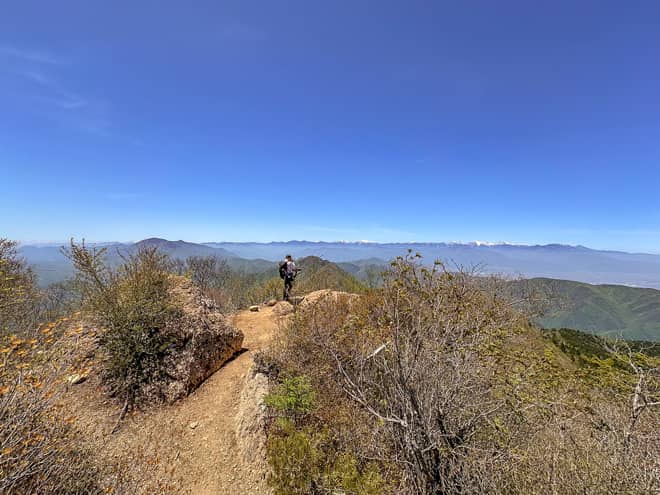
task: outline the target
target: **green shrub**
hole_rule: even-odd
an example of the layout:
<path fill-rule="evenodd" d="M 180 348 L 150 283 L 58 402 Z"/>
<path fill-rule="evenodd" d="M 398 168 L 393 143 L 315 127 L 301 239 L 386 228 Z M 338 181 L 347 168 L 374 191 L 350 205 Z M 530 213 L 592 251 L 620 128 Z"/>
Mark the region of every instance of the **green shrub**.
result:
<path fill-rule="evenodd" d="M 338 488 L 346 494 L 359 495 L 378 495 L 382 494 L 384 484 L 381 476 L 375 463 L 366 465 L 362 471 L 358 467 L 358 463 L 355 457 L 350 453 L 345 452 L 338 456 L 330 472 L 327 477 L 326 484 L 330 486 L 334 486 Z"/>
<path fill-rule="evenodd" d="M 118 396 L 130 407 L 139 399 L 145 387 L 163 376 L 164 372 L 162 365 L 172 343 L 169 337 L 162 331 L 169 322 L 181 315 L 181 310 L 173 300 L 170 290 L 172 278 L 169 259 L 154 248 L 143 249 L 124 259 L 124 263 L 113 270 L 104 261 L 105 249 L 88 249 L 84 244 L 78 245 L 72 242 L 71 247 L 66 253 L 73 262 L 77 272 L 77 286 L 82 295 L 85 308 L 91 317 L 103 330 L 100 344 L 104 357 L 104 380 L 109 385 L 112 394 Z"/>
<path fill-rule="evenodd" d="M 267 446 L 267 454 L 272 473 L 268 480 L 274 491 L 275 495 L 302 495 L 313 493 L 312 488 L 320 482 L 321 474 L 319 467 L 321 457 L 320 444 L 322 440 L 321 435 L 303 431 L 297 431 L 289 421 L 283 420 L 278 423 L 282 433 L 270 437 Z"/>
<path fill-rule="evenodd" d="M 314 409 L 316 401 L 316 395 L 312 388 L 308 379 L 304 376 L 285 378 L 281 384 L 271 393 L 265 397 L 264 401 L 267 406 L 271 407 L 277 411 L 289 416 L 295 416 L 309 413 Z"/>
<path fill-rule="evenodd" d="M 378 495 L 382 493 L 384 484 L 375 464 L 369 464 L 361 471 L 355 457 L 350 452 L 338 452 L 337 443 L 326 429 L 316 430 L 309 428 L 297 430 L 292 422 L 286 419 L 281 419 L 277 422 L 276 431 L 268 438 L 267 453 L 272 472 L 269 478 L 269 484 L 273 487 L 275 495 L 296 495 L 342 493 L 348 495 Z"/>

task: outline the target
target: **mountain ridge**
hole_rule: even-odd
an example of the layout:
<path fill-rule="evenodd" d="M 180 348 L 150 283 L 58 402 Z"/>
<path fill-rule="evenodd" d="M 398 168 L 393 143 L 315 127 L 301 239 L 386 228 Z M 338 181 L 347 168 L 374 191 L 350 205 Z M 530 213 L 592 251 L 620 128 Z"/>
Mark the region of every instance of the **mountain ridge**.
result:
<path fill-rule="evenodd" d="M 248 268 L 253 264 L 265 268 L 268 264 L 281 260 L 286 253 L 298 258 L 316 256 L 337 263 L 351 263 L 359 266 L 379 264 L 386 265 L 391 259 L 404 255 L 410 250 L 421 254 L 426 264 L 439 259 L 451 266 L 475 267 L 479 272 L 531 278 L 543 277 L 570 280 L 594 284 L 612 284 L 660 289 L 660 255 L 598 250 L 585 247 L 560 244 L 530 245 L 471 243 L 431 242 L 420 243 L 406 242 L 397 243 L 306 241 L 293 240 L 284 242 L 229 242 L 193 243 L 181 240 L 175 241 L 154 237 L 130 244 L 104 244 L 111 252 L 114 247 L 127 253 L 142 246 L 156 246 L 173 257 L 180 258 L 191 256 L 214 256 Z M 20 248 L 21 254 L 31 263 L 43 271 L 58 272 L 66 262 L 58 246 L 35 246 L 25 245 Z"/>

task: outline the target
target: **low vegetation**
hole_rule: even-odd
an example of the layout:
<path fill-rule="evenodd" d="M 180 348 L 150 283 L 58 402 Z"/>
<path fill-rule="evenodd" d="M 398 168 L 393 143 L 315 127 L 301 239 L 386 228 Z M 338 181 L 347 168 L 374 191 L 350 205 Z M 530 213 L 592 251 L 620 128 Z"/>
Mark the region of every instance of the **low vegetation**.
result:
<path fill-rule="evenodd" d="M 301 259 L 297 263 L 302 270 L 294 287 L 294 292 L 301 295 L 314 291 L 326 289 L 354 293 L 361 293 L 365 291 L 365 286 L 353 276 L 333 263 L 314 256 L 310 256 Z"/>
<path fill-rule="evenodd" d="M 295 287 L 299 295 L 318 289 L 337 289 L 313 303 L 300 305 L 270 350 L 259 355 L 257 364 L 271 379 L 267 398 L 267 455 L 271 468 L 269 482 L 276 495 L 330 495 L 513 493 L 652 493 L 660 491 L 660 349 L 653 343 L 615 341 L 566 329 L 539 331 L 520 310 L 520 300 L 512 301 L 509 283 L 460 271 L 448 271 L 441 263 L 426 269 L 417 257 L 397 258 L 368 290 L 345 270 L 314 257 L 298 260 L 303 269 Z M 126 257 L 117 265 L 108 265 L 104 251 L 73 243 L 67 253 L 77 270 L 75 280 L 48 290 L 39 289 L 30 268 L 16 256 L 15 244 L 0 239 L 0 493 L 71 493 L 130 492 L 148 485 L 154 494 L 167 491 L 169 481 L 129 477 L 125 464 L 99 460 L 62 406 L 64 384 L 78 365 L 69 342 L 80 337 L 79 321 L 89 321 L 102 367 L 102 382 L 126 409 L 140 403 L 167 370 L 162 365 L 178 345 L 169 331 L 181 317 L 183 308 L 172 285 L 186 276 L 227 312 L 280 295 L 282 283 L 274 270 L 260 274 L 236 272 L 216 258 L 193 257 L 176 262 L 149 246 Z"/>
<path fill-rule="evenodd" d="M 128 409 L 144 395 L 144 391 L 151 383 L 160 381 L 166 370 L 162 365 L 167 354 L 175 343 L 172 334 L 165 331 L 168 324 L 182 316 L 182 309 L 172 297 L 170 265 L 169 259 L 154 248 L 146 248 L 124 259 L 124 263 L 112 270 L 104 261 L 105 249 L 89 249 L 83 244 L 72 243 L 68 254 L 77 272 L 76 285 L 82 297 L 83 307 L 91 320 L 101 328 L 99 345 L 103 353 L 103 366 L 104 380 L 112 395 L 120 398 Z"/>
<path fill-rule="evenodd" d="M 0 493 L 100 493 L 103 479 L 110 480 L 111 473 L 94 464 L 92 454 L 84 446 L 70 419 L 63 415 L 60 402 L 67 366 L 71 363 L 67 348 L 56 345 L 66 328 L 68 319 L 61 318 L 47 324 L 39 322 L 60 312 L 49 294 L 36 288 L 34 273 L 16 256 L 15 243 L 0 238 Z"/>
<path fill-rule="evenodd" d="M 0 351 L 0 493 L 95 493 L 166 493 L 174 485 L 169 476 L 150 471 L 152 460 L 144 459 L 146 469 L 136 472 L 127 460 L 105 455 L 102 448 L 92 447 L 77 426 L 77 418 L 71 415 L 72 408 L 67 406 L 67 388 L 81 377 L 83 363 L 88 364 L 89 356 L 80 354 L 80 349 L 100 358 L 103 383 L 111 395 L 121 399 L 124 406 L 116 411 L 121 417 L 129 408 L 138 403 L 167 370 L 162 364 L 174 345 L 172 332 L 164 330 L 181 316 L 181 307 L 171 291 L 175 277 L 171 260 L 154 249 L 145 249 L 125 258 L 122 265 L 111 267 L 106 264 L 103 251 L 72 243 L 68 253 L 77 271 L 77 279 L 49 290 L 39 289 L 31 270 L 17 257 L 14 243 L 1 240 L 0 260 L 2 288 Z M 144 455 L 137 451 L 130 458 L 136 462 Z"/>
<path fill-rule="evenodd" d="M 189 277 L 202 291 L 205 295 L 211 299 L 226 313 L 255 304 L 260 303 L 272 297 L 276 297 L 281 289 L 279 279 L 275 277 L 276 273 L 275 265 L 271 270 L 263 271 L 247 271 L 239 269 L 232 269 L 226 261 L 213 256 L 191 256 L 184 260 L 178 259 L 173 260 L 172 265 L 173 271 L 178 274 Z"/>
<path fill-rule="evenodd" d="M 59 402 L 61 398 L 67 358 L 65 351 L 52 344 L 64 330 L 60 322 L 42 327 L 37 338 L 23 339 L 16 336 L 6 337 L 0 347 L 0 493 L 98 493 L 101 489 L 101 476 L 97 467 L 93 464 L 91 453 L 83 446 L 70 418 L 63 415 Z"/>
<path fill-rule="evenodd" d="M 39 323 L 48 320 L 53 320 L 73 310 L 71 288 L 69 282 L 60 282 L 46 289 L 39 288 L 37 284 L 37 278 L 33 270 L 18 256 L 16 243 L 6 239 L 0 238 L 0 337 L 11 335 L 19 335 L 23 337 L 33 337 Z"/>
<path fill-rule="evenodd" d="M 650 493 L 660 488 L 659 360 L 647 354 L 611 343 L 602 358 L 592 354 L 583 362 L 576 361 L 531 326 L 506 297 L 507 289 L 497 280 L 448 271 L 441 265 L 425 270 L 415 258 L 398 259 L 385 276 L 383 288 L 361 297 L 327 298 L 296 313 L 279 343 L 265 359 L 274 387 L 268 402 L 272 417 L 269 428 L 268 452 L 273 471 L 270 482 L 277 493 L 380 493 L 413 494 L 506 493 L 603 493 Z"/>
<path fill-rule="evenodd" d="M 612 347 L 621 347 L 622 341 L 617 342 L 607 338 L 571 329 L 563 328 L 557 329 L 544 330 L 543 335 L 550 340 L 572 359 L 581 365 L 587 364 L 589 359 L 595 357 L 601 359 L 606 359 L 612 357 Z M 625 341 L 625 345 L 632 351 L 660 359 L 660 342 L 638 341 Z"/>
<path fill-rule="evenodd" d="M 21 330 L 26 327 L 25 320 L 29 318 L 30 306 L 29 301 L 34 298 L 35 284 L 35 275 L 16 254 L 16 244 L 6 239 L 0 239 L 0 333 L 6 335 Z"/>

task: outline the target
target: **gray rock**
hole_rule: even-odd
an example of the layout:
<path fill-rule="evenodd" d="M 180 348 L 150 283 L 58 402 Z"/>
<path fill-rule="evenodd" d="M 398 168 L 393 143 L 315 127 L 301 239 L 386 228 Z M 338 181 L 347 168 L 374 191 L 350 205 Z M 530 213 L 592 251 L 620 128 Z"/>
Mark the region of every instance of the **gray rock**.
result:
<path fill-rule="evenodd" d="M 182 304 L 183 310 L 181 316 L 170 322 L 162 331 L 167 340 L 171 341 L 170 351 L 164 361 L 164 378 L 145 387 L 144 395 L 155 402 L 164 401 L 170 403 L 186 396 L 196 389 L 201 383 L 214 373 L 228 360 L 241 349 L 244 337 L 242 332 L 231 325 L 228 319 L 223 316 L 213 302 L 203 298 L 200 291 L 188 280 L 182 277 L 177 277 L 175 286 L 172 290 L 174 298 Z"/>
<path fill-rule="evenodd" d="M 244 382 L 243 389 L 239 398 L 237 412 L 235 419 L 236 445 L 238 453 L 255 471 L 263 473 L 270 472 L 266 454 L 266 432 L 267 417 L 264 399 L 268 392 L 268 376 L 258 372 L 253 364 Z"/>

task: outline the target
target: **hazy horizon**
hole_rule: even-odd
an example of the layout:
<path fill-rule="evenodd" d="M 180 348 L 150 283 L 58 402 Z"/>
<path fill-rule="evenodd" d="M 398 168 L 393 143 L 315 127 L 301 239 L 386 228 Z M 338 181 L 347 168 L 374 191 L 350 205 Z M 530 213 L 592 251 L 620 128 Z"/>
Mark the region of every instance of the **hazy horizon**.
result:
<path fill-rule="evenodd" d="M 233 244 L 251 244 L 292 243 L 296 242 L 307 243 L 313 243 L 379 244 L 449 244 L 486 246 L 512 246 L 527 247 L 557 245 L 569 247 L 579 247 L 599 251 L 618 251 L 633 254 L 645 254 L 660 255 L 660 251 L 641 251 L 617 249 L 559 242 L 550 242 L 546 243 L 530 242 L 491 241 L 477 240 L 406 240 L 376 241 L 364 239 L 351 240 L 341 239 L 297 239 L 293 238 L 280 240 L 194 240 L 178 238 L 168 238 L 160 236 L 151 236 L 136 239 L 124 240 L 93 240 L 80 237 L 72 237 L 76 242 L 84 239 L 87 244 L 134 244 L 147 239 L 161 239 L 173 242 L 181 241 L 194 244 Z M 20 246 L 54 246 L 69 243 L 71 239 L 61 240 L 22 240 L 17 240 Z"/>

